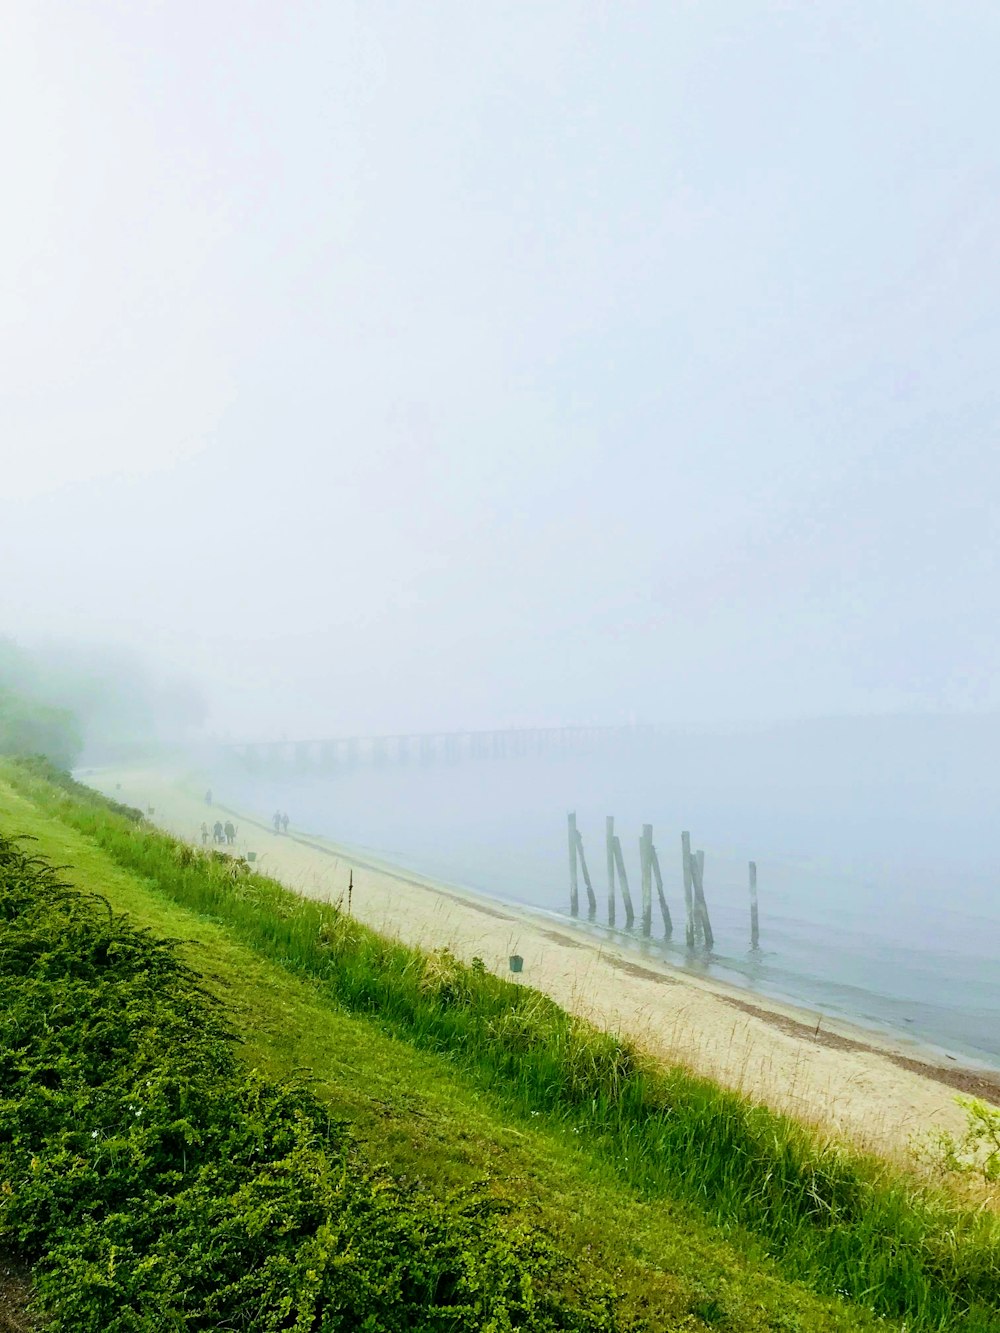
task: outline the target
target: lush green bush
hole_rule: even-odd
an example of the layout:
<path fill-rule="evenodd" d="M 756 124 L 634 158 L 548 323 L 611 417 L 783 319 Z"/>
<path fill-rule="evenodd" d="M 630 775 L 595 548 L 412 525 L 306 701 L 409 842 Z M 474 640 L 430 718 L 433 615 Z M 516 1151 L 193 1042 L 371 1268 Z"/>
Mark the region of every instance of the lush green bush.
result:
<path fill-rule="evenodd" d="M 966 1113 L 966 1131 L 959 1137 L 947 1132 L 941 1132 L 932 1138 L 929 1155 L 934 1163 L 948 1172 L 963 1176 L 978 1176 L 987 1186 L 1000 1183 L 1000 1109 L 974 1097 L 959 1097 L 958 1101 Z"/>
<path fill-rule="evenodd" d="M 118 1333 L 127 1330 L 369 1330 L 610 1330 L 616 1327 L 611 1294 L 585 1281 L 548 1240 L 510 1219 L 485 1189 L 439 1201 L 368 1166 L 349 1136 L 303 1086 L 278 1085 L 241 1069 L 225 1017 L 167 942 L 156 940 L 62 882 L 54 870 L 0 836 L 0 1243 L 32 1265 L 39 1298 L 54 1331 Z"/>

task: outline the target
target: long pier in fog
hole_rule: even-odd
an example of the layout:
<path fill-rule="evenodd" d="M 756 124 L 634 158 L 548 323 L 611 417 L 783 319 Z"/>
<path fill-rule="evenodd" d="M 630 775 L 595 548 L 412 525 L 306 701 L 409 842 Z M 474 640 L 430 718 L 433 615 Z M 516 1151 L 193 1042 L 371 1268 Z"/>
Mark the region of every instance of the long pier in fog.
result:
<path fill-rule="evenodd" d="M 291 741 L 245 741 L 224 743 L 221 749 L 249 770 L 295 769 L 301 771 L 328 772 L 362 765 L 454 763 L 467 760 L 502 759 L 532 756 L 584 754 L 653 733 L 653 726 L 632 724 L 619 726 L 577 726 L 365 735 Z"/>

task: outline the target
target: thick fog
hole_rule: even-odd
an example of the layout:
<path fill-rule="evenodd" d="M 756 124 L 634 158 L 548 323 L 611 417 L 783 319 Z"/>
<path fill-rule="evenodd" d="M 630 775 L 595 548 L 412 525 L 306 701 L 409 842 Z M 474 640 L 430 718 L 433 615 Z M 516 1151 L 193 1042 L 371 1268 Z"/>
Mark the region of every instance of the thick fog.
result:
<path fill-rule="evenodd" d="M 2 290 L 1 628 L 21 641 L 109 644 L 204 692 L 208 733 L 246 738 L 639 719 L 693 727 L 844 714 L 986 712 L 1000 708 L 997 527 L 1000 324 L 1000 87 L 996 75 L 1000 12 L 993 3 L 704 3 L 596 4 L 14 3 L 6 5 L 0 91 L 6 145 L 0 251 Z"/>

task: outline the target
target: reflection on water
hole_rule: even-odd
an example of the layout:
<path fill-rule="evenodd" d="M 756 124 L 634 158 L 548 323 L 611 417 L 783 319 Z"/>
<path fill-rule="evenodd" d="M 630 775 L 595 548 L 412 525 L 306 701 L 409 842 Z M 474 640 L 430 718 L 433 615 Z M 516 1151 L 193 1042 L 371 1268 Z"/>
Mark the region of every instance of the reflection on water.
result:
<path fill-rule="evenodd" d="M 911 752 L 875 765 L 853 745 L 847 760 L 829 741 L 818 759 L 814 748 L 743 739 L 677 737 L 586 759 L 559 757 L 360 767 L 326 775 L 291 772 L 251 775 L 234 767 L 217 773 L 217 791 L 266 816 L 277 806 L 290 812 L 293 826 L 376 852 L 397 864 L 505 899 L 560 912 L 568 911 L 566 811 L 575 809 L 597 897 L 599 920 L 606 919 L 604 817 L 615 814 L 634 902 L 639 898 L 638 840 L 643 822 L 652 822 L 669 905 L 683 946 L 680 831 L 691 829 L 693 845 L 706 851 L 705 885 L 717 946 L 712 960 L 688 960 L 674 942 L 633 940 L 636 950 L 665 951 L 671 962 L 713 972 L 774 995 L 899 1031 L 993 1063 L 1000 1063 L 1000 900 L 994 868 L 1000 861 L 993 786 L 971 760 L 956 776 L 956 765 L 914 764 Z M 747 861 L 758 861 L 762 950 L 750 954 Z"/>

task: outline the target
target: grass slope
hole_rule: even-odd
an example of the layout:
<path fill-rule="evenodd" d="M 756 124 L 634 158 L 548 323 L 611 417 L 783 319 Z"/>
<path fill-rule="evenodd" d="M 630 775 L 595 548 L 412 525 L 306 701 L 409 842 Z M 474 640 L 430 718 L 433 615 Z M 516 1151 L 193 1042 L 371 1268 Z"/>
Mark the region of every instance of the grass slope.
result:
<path fill-rule="evenodd" d="M 300 1080 L 278 1080 L 247 1069 L 232 1053 L 236 1037 L 225 1015 L 171 946 L 108 909 L 106 900 L 68 885 L 49 864 L 0 834 L 0 1203 L 0 1236 L 30 1262 L 52 1333 L 137 1333 L 141 1330 L 247 1328 L 262 1332 L 450 1333 L 457 1328 L 481 1328 L 486 1333 L 613 1333 L 618 1328 L 611 1289 L 591 1280 L 541 1232 L 514 1223 L 507 1208 L 481 1188 L 438 1197 L 373 1166 L 350 1133 Z"/>
<path fill-rule="evenodd" d="M 33 834 L 47 853 L 74 864 L 73 876 L 154 931 L 187 939 L 185 954 L 224 998 L 246 1039 L 244 1059 L 278 1074 L 300 1065 L 312 1069 L 319 1094 L 353 1123 L 369 1151 L 439 1191 L 483 1177 L 525 1217 L 543 1223 L 589 1270 L 611 1276 L 623 1294 L 621 1318 L 647 1328 L 838 1329 L 873 1327 L 864 1294 L 856 1303 L 822 1301 L 792 1277 L 796 1272 L 823 1286 L 823 1244 L 842 1268 L 853 1262 L 866 1238 L 876 1243 L 857 1263 L 869 1276 L 882 1264 L 884 1281 L 867 1295 L 885 1308 L 887 1291 L 897 1307 L 880 1327 L 996 1329 L 996 1251 L 989 1221 L 952 1214 L 940 1203 L 912 1198 L 898 1181 L 875 1179 L 865 1164 L 825 1160 L 778 1117 L 752 1113 L 727 1095 L 690 1079 L 660 1086 L 650 1073 L 622 1065 L 622 1048 L 561 1026 L 557 1013 L 533 1014 L 563 1041 L 558 1057 L 572 1066 L 586 1055 L 593 1067 L 568 1078 L 565 1068 L 541 1065 L 551 1082 L 539 1088 L 537 1049 L 527 1064 L 518 1031 L 501 1030 L 490 1060 L 475 1064 L 475 1011 L 499 996 L 505 1013 L 517 1013 L 510 1003 L 533 1004 L 532 994 L 455 967 L 445 959 L 429 964 L 348 924 L 332 982 L 330 948 L 310 968 L 311 946 L 342 925 L 257 877 L 235 883 L 228 867 L 206 865 L 171 841 L 17 771 L 11 774 L 22 792 L 0 790 L 0 821 L 6 829 Z M 771 1133 L 771 1179 L 792 1178 L 791 1204 L 781 1184 L 734 1217 L 749 1144 L 760 1159 Z M 662 1137 L 664 1111 L 641 1101 L 668 1087 L 675 1118 L 689 1120 L 681 1146 Z M 822 1219 L 831 1209 L 831 1185 L 862 1197 L 867 1218 L 843 1203 L 846 1239 Z M 793 1206 L 804 1163 L 820 1219 Z M 723 1177 L 699 1169 L 715 1151 Z M 580 1081 L 600 1095 L 573 1100 Z M 365 993 L 362 973 L 377 978 L 376 994 Z M 416 995 L 395 994 L 409 977 Z M 650 1144 L 649 1121 L 662 1136 Z M 196 888 L 216 900 L 198 902 Z M 200 911 L 180 905 L 186 895 Z"/>

